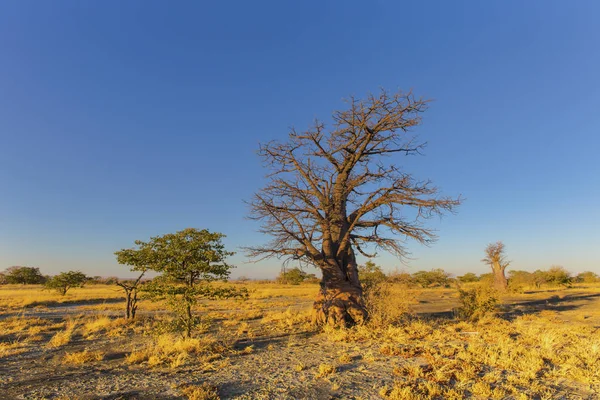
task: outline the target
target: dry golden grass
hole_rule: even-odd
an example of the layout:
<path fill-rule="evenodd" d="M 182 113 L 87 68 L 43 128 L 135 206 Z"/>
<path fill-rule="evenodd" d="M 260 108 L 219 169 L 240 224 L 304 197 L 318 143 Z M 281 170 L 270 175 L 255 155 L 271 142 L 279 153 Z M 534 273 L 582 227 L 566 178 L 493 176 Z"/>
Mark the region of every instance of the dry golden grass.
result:
<path fill-rule="evenodd" d="M 319 365 L 317 374 L 314 376 L 317 378 L 321 378 L 326 377 L 332 375 L 336 373 L 337 369 L 336 367 L 330 364 L 326 364 L 324 363 Z"/>
<path fill-rule="evenodd" d="M 126 359 L 128 363 L 137 364 L 145 362 L 150 367 L 161 365 L 168 365 L 172 368 L 176 368 L 185 364 L 191 357 L 208 362 L 212 361 L 228 349 L 214 338 L 208 336 L 200 338 L 184 338 L 170 334 L 164 334 L 151 339 L 142 347 L 131 352 Z"/>
<path fill-rule="evenodd" d="M 310 373 L 295 374 L 300 378 L 314 376 L 337 381 L 346 374 L 345 369 L 336 370 L 336 365 L 356 363 L 356 371 L 370 373 L 387 364 L 390 384 L 377 389 L 382 397 L 393 399 L 460 399 L 464 398 L 517 399 L 595 398 L 600 392 L 600 323 L 600 308 L 556 307 L 551 305 L 545 310 L 507 319 L 484 315 L 479 321 L 416 318 L 415 311 L 432 307 L 437 311 L 457 307 L 458 291 L 451 289 L 407 290 L 400 286 L 391 285 L 387 294 L 378 299 L 369 324 L 348 329 L 325 327 L 322 334 L 315 339 L 341 343 L 329 358 L 317 361 L 316 370 L 312 360 L 293 358 L 287 366 L 289 373 L 305 371 L 311 365 Z M 197 309 L 206 321 L 213 320 L 209 333 L 200 338 L 185 339 L 168 334 L 147 338 L 127 355 L 126 362 L 146 367 L 179 368 L 192 365 L 207 376 L 245 358 L 276 357 L 280 348 L 292 353 L 301 351 L 307 343 L 303 336 L 294 334 L 315 330 L 309 325 L 311 300 L 318 289 L 317 285 L 288 285 L 245 283 L 251 294 L 248 301 L 225 300 L 202 303 Z M 138 343 L 141 334 L 150 332 L 163 316 L 144 314 L 133 323 L 95 313 L 105 307 L 123 308 L 123 304 L 94 304 L 97 299 L 107 298 L 109 291 L 117 297 L 121 295 L 114 287 L 91 287 L 75 290 L 64 301 L 92 300 L 76 310 L 95 310 L 94 316 L 71 318 L 61 323 L 39 318 L 12 316 L 0 320 L 0 330 L 5 338 L 0 344 L 0 357 L 16 355 L 38 346 L 68 351 L 61 362 L 71 365 L 84 365 L 101 359 L 102 354 L 94 351 L 95 340 L 116 334 L 130 351 L 129 335 Z M 40 288 L 0 287 L 0 310 L 53 301 L 61 301 L 61 297 L 51 292 L 40 292 L 47 299 L 35 298 Z M 569 302 L 574 295 L 600 293 L 600 286 L 569 288 L 504 295 L 501 302 L 508 303 L 547 299 L 552 296 Z M 188 398 L 218 398 L 215 390 L 209 385 L 189 386 Z M 247 340 L 284 335 L 284 340 L 254 347 Z M 140 311 L 163 310 L 165 304 L 140 302 Z M 82 338 L 89 347 L 89 351 L 69 352 L 72 342 L 79 344 Z M 238 351 L 222 342 L 239 340 L 245 347 Z M 11 291 L 23 291 L 11 299 Z"/>
<path fill-rule="evenodd" d="M 65 364 L 80 365 L 85 364 L 89 362 L 100 361 L 103 359 L 104 355 L 102 352 L 96 351 L 89 351 L 88 349 L 78 352 L 69 353 L 65 354 L 62 359 L 62 363 Z"/>
<path fill-rule="evenodd" d="M 54 334 L 50 340 L 47 345 L 50 348 L 54 348 L 63 346 L 69 343 L 73 336 L 78 325 L 78 320 L 71 319 L 66 321 L 64 329 Z"/>
<path fill-rule="evenodd" d="M 81 330 L 84 337 L 90 340 L 92 340 L 100 336 L 106 336 L 113 337 L 125 335 L 129 322 L 124 318 L 110 318 L 106 316 L 97 316 L 89 319 L 87 322 L 83 323 Z"/>
<path fill-rule="evenodd" d="M 184 387 L 181 391 L 184 396 L 189 400 L 217 400 L 221 398 L 218 395 L 217 388 L 212 386 L 207 383 L 203 383 L 202 385 L 191 385 Z"/>
<path fill-rule="evenodd" d="M 277 311 L 265 313 L 264 317 L 261 319 L 260 323 L 270 328 L 270 329 L 287 331 L 297 325 L 303 325 L 309 322 L 310 318 L 310 310 L 293 310 L 291 307 L 284 311 Z"/>
<path fill-rule="evenodd" d="M 350 329 L 326 329 L 325 333 L 331 341 L 360 342 L 367 340 L 376 340 L 384 343 L 379 350 L 381 354 L 391 358 L 412 359 L 422 359 L 424 364 L 404 363 L 395 368 L 394 372 L 398 380 L 396 386 L 383 388 L 381 393 L 390 399 L 464 398 L 473 395 L 483 398 L 500 399 L 509 397 L 516 398 L 524 394 L 529 398 L 553 398 L 562 391 L 569 392 L 580 386 L 600 390 L 600 329 L 583 324 L 557 324 L 554 315 L 530 316 L 516 318 L 513 322 L 493 317 L 484 318 L 478 322 L 450 321 L 426 321 L 416 320 L 401 326 L 389 326 L 381 329 L 367 326 Z M 368 353 L 362 356 L 366 362 L 373 362 L 376 358 L 372 353 Z"/>
<path fill-rule="evenodd" d="M 0 358 L 6 357 L 23 353 L 27 350 L 25 346 L 20 342 L 17 341 L 13 342 L 0 342 Z"/>
<path fill-rule="evenodd" d="M 111 300 L 123 298 L 123 294 L 117 286 L 99 285 L 89 285 L 82 288 L 72 288 L 64 297 L 54 291 L 46 290 L 40 285 L 0 285 L 0 309 L 12 309 L 25 307 L 46 306 L 64 303 L 75 303 L 89 301 L 100 302 L 103 300 Z"/>

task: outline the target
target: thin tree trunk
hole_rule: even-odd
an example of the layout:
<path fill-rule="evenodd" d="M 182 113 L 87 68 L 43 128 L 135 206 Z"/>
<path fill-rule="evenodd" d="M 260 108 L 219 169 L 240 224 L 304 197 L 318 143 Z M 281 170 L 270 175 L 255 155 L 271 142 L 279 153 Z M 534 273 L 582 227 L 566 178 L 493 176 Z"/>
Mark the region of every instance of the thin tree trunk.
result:
<path fill-rule="evenodd" d="M 135 317 L 137 308 L 137 289 L 133 289 L 133 294 L 130 307 L 131 309 L 131 317 L 132 321 Z"/>
<path fill-rule="evenodd" d="M 186 335 L 189 339 L 191 337 L 192 329 L 192 318 L 191 305 L 189 304 L 187 304 L 186 309 L 187 314 Z"/>
<path fill-rule="evenodd" d="M 127 301 L 126 310 L 126 319 L 130 319 L 131 309 L 131 292 L 128 290 L 126 290 L 126 297 Z"/>

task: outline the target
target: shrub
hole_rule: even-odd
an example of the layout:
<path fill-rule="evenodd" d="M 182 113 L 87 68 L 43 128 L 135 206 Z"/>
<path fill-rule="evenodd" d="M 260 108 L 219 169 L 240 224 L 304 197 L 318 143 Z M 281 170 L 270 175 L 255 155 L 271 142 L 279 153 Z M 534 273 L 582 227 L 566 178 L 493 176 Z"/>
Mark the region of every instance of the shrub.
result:
<path fill-rule="evenodd" d="M 451 281 L 450 279 L 450 275 L 441 269 L 433 269 L 430 271 L 419 271 L 413 274 L 413 281 L 419 285 L 424 288 L 431 287 L 449 287 Z"/>
<path fill-rule="evenodd" d="M 565 268 L 561 266 L 552 266 L 546 273 L 546 279 L 548 283 L 552 285 L 569 286 L 571 283 L 571 276 L 569 272 Z"/>
<path fill-rule="evenodd" d="M 392 272 L 388 275 L 387 280 L 392 283 L 399 284 L 407 286 L 412 286 L 416 283 L 413 280 L 412 276 L 408 272 L 395 270 L 397 271 Z"/>
<path fill-rule="evenodd" d="M 201 385 L 190 385 L 185 387 L 181 390 L 183 395 L 185 395 L 188 400 L 217 400 L 221 397 L 218 396 L 217 388 L 212 386 L 206 382 Z"/>
<path fill-rule="evenodd" d="M 463 283 L 477 282 L 479 281 L 479 277 L 475 274 L 473 273 L 466 273 L 465 275 L 457 277 L 458 280 Z"/>
<path fill-rule="evenodd" d="M 336 371 L 336 367 L 330 364 L 326 364 L 324 363 L 319 365 L 318 372 L 316 376 L 318 378 L 325 377 L 334 374 Z"/>
<path fill-rule="evenodd" d="M 74 364 L 79 365 L 94 361 L 101 361 L 104 357 L 103 353 L 96 351 L 90 351 L 86 350 L 80 352 L 68 353 L 63 357 L 62 362 L 64 364 Z"/>
<path fill-rule="evenodd" d="M 364 292 L 364 299 L 369 319 L 369 325 L 376 327 L 383 327 L 391 325 L 398 322 L 408 313 L 410 300 L 405 290 L 394 293 L 392 284 L 386 282 L 382 282 L 375 285 L 367 286 Z"/>
<path fill-rule="evenodd" d="M 525 288 L 530 287 L 535 285 L 535 281 L 536 277 L 531 273 L 527 271 L 511 270 L 508 274 L 508 286 L 511 291 L 516 292 L 522 292 Z"/>
<path fill-rule="evenodd" d="M 461 305 L 458 309 L 458 313 L 460 317 L 472 320 L 477 320 L 484 316 L 495 312 L 498 302 L 497 293 L 489 287 L 485 286 L 480 286 L 476 288 L 464 290 L 459 290 L 459 300 Z"/>
<path fill-rule="evenodd" d="M 282 270 L 276 280 L 278 283 L 285 284 L 298 285 L 304 282 L 309 282 L 311 283 L 320 281 L 314 274 L 310 274 L 303 271 L 299 267 L 295 267 L 288 270 Z"/>
<path fill-rule="evenodd" d="M 299 268 L 295 267 L 288 270 L 282 270 L 277 278 L 277 282 L 283 284 L 299 285 L 303 282 L 307 274 Z"/>
<path fill-rule="evenodd" d="M 579 273 L 575 279 L 575 280 L 580 283 L 595 283 L 600 281 L 600 275 L 599 277 L 596 273 L 589 271 Z"/>
<path fill-rule="evenodd" d="M 358 268 L 359 279 L 363 288 L 367 293 L 370 289 L 370 287 L 375 287 L 386 281 L 387 277 L 383 272 L 380 266 L 371 261 L 367 261 L 364 265 L 360 265 Z"/>

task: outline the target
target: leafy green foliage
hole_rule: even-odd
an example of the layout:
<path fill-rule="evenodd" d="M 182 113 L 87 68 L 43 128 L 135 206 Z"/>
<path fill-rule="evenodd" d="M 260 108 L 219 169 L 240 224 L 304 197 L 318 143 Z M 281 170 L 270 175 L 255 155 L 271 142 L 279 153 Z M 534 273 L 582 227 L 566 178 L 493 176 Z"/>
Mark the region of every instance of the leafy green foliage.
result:
<path fill-rule="evenodd" d="M 464 283 L 478 282 L 479 281 L 479 277 L 475 274 L 470 272 L 456 278 L 461 282 Z"/>
<path fill-rule="evenodd" d="M 165 299 L 176 317 L 175 329 L 184 331 L 186 336 L 190 337 L 194 327 L 200 323 L 200 317 L 193 315 L 193 308 L 201 297 L 210 299 L 234 297 L 246 297 L 246 288 L 237 289 L 211 285 L 210 283 L 219 280 L 226 280 L 233 266 L 226 263 L 225 259 L 235 253 L 226 250 L 222 242 L 223 234 L 190 228 L 171 234 L 153 237 L 147 243 L 137 239 L 135 248 L 121 250 L 115 253 L 119 263 L 131 266 L 133 270 L 141 271 L 152 270 L 162 274 L 141 287 L 148 297 L 156 299 Z"/>
<path fill-rule="evenodd" d="M 45 287 L 56 291 L 64 296 L 70 288 L 75 287 L 82 287 L 89 279 L 86 275 L 79 271 L 70 271 L 64 272 L 52 277 L 45 283 Z"/>
<path fill-rule="evenodd" d="M 380 267 L 373 262 L 369 260 L 364 265 L 360 265 L 358 268 L 359 279 L 362 285 L 364 292 L 366 293 L 373 289 L 387 280 L 387 277 Z"/>
<path fill-rule="evenodd" d="M 287 284 L 298 285 L 306 281 L 313 281 L 317 279 L 315 275 L 307 273 L 303 271 L 297 267 L 296 267 L 286 270 L 280 272 L 279 276 L 277 278 L 277 282 L 280 283 Z"/>
<path fill-rule="evenodd" d="M 22 266 L 14 266 L 6 269 L 4 274 L 6 282 L 10 284 L 40 284 L 45 281 L 45 277 L 40 272 L 39 268 Z"/>
<path fill-rule="evenodd" d="M 442 269 L 433 269 L 429 271 L 419 271 L 413 274 L 413 278 L 414 282 L 424 288 L 431 287 L 448 287 L 451 282 L 450 275 Z"/>
<path fill-rule="evenodd" d="M 540 288 L 545 285 L 552 286 L 569 286 L 573 280 L 569 272 L 565 268 L 558 266 L 554 266 L 547 270 L 537 270 L 533 272 L 514 270 L 509 272 L 509 287 L 513 290 L 518 291 L 530 287 Z"/>
<path fill-rule="evenodd" d="M 546 280 L 548 284 L 552 285 L 569 286 L 571 283 L 572 279 L 570 274 L 564 267 L 560 266 L 552 266 L 546 273 Z"/>
<path fill-rule="evenodd" d="M 590 271 L 586 271 L 581 273 L 576 276 L 575 280 L 580 283 L 593 283 L 600 282 L 600 276 L 599 276 L 595 273 Z"/>

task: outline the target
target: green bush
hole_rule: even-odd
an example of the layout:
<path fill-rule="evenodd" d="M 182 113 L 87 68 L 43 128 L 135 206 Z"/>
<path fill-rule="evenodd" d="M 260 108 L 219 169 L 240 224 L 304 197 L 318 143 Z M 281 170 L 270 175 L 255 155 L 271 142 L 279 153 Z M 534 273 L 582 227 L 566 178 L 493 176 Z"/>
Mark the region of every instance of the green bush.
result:
<path fill-rule="evenodd" d="M 456 278 L 462 283 L 466 283 L 477 282 L 479 281 L 479 277 L 475 274 L 470 272 Z"/>
<path fill-rule="evenodd" d="M 417 284 L 424 288 L 433 287 L 449 287 L 451 282 L 450 275 L 442 269 L 433 269 L 429 271 L 419 271 L 413 274 L 413 281 Z"/>
<path fill-rule="evenodd" d="M 359 278 L 362 285 L 364 291 L 367 292 L 374 288 L 375 288 L 387 280 L 387 277 L 382 270 L 378 265 L 371 261 L 367 261 L 364 265 L 359 265 L 358 270 Z"/>
<path fill-rule="evenodd" d="M 310 274 L 303 271 L 299 267 L 295 267 L 288 270 L 282 270 L 277 278 L 277 282 L 283 284 L 299 285 L 304 282 L 314 283 L 315 281 L 319 281 L 314 274 Z"/>
<path fill-rule="evenodd" d="M 600 275 L 599 277 L 596 273 L 589 271 L 588 271 L 578 274 L 575 280 L 580 283 L 595 283 L 600 282 Z"/>

